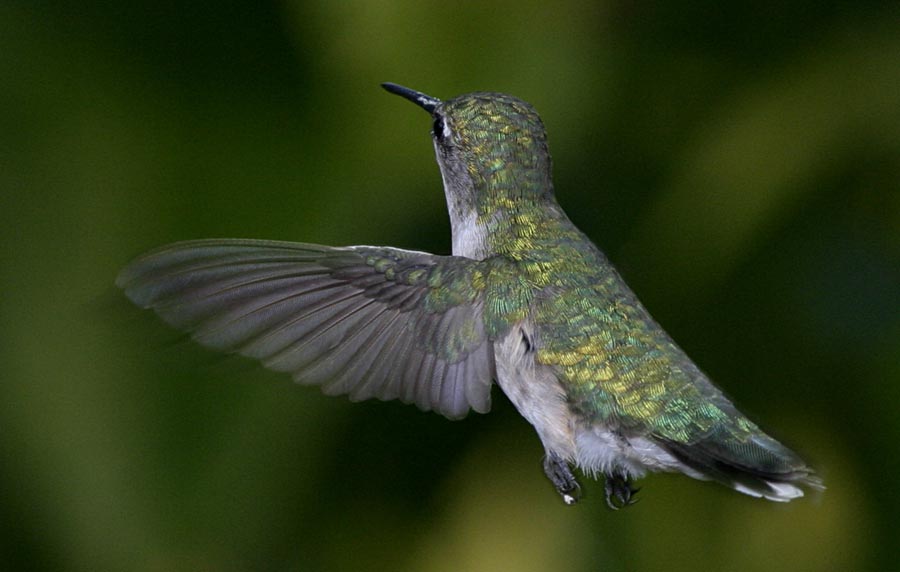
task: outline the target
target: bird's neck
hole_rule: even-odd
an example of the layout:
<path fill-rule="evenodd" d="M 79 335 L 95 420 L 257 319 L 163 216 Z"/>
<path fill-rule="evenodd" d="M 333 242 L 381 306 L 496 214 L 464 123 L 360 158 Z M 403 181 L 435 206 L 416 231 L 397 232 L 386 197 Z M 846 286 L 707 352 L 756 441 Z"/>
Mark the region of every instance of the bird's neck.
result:
<path fill-rule="evenodd" d="M 582 238 L 581 234 L 571 223 L 556 201 L 553 190 L 549 156 L 530 148 L 521 153 L 498 147 L 495 153 L 476 157 L 450 153 L 436 144 L 436 152 L 442 175 L 453 236 L 453 254 L 481 260 L 496 255 L 505 255 L 517 258 L 552 247 L 555 241 Z"/>
<path fill-rule="evenodd" d="M 495 184 L 481 188 L 475 187 L 464 193 L 448 193 L 448 204 L 450 212 L 453 238 L 453 254 L 478 259 L 503 254 L 515 258 L 528 258 L 530 254 L 546 250 L 562 239 L 582 236 L 556 202 L 549 181 L 542 187 L 527 186 L 531 181 L 518 181 L 523 184 L 517 187 L 505 178 Z"/>

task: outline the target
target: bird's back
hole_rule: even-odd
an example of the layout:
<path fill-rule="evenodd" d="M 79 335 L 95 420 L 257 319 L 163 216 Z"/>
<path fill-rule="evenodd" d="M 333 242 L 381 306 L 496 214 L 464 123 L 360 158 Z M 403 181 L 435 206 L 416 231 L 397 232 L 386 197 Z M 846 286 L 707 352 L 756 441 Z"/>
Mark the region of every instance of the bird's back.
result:
<path fill-rule="evenodd" d="M 553 370 L 564 392 L 568 405 L 589 431 L 622 441 L 627 449 L 633 445 L 635 456 L 647 458 L 646 468 L 662 468 L 675 459 L 675 467 L 692 476 L 720 481 L 746 493 L 784 501 L 803 494 L 792 482 L 816 485 L 818 481 L 799 456 L 772 438 L 740 412 L 654 320 L 605 257 L 589 242 L 567 250 L 569 256 L 582 258 L 559 266 L 578 269 L 582 272 L 559 271 L 544 280 L 549 283 L 536 298 L 532 320 L 538 325 L 535 361 Z M 659 455 L 672 457 L 654 466 Z"/>

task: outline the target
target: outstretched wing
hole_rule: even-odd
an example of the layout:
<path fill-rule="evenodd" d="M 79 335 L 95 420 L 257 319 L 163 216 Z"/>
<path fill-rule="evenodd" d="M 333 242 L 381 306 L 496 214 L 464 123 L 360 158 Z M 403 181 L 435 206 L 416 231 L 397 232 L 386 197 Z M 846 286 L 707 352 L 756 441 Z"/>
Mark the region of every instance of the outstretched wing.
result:
<path fill-rule="evenodd" d="M 348 394 L 352 400 L 397 399 L 451 418 L 462 418 L 470 408 L 482 413 L 490 409 L 490 390 L 494 372 L 493 356 L 482 319 L 483 283 L 478 260 L 390 248 L 363 246 L 337 248 L 310 244 L 252 240 L 216 239 L 175 243 L 135 259 L 118 275 L 117 284 L 136 305 L 152 309 L 168 323 L 191 334 L 202 345 L 259 359 L 267 369 L 290 372 L 300 384 L 320 384 L 327 395 Z"/>

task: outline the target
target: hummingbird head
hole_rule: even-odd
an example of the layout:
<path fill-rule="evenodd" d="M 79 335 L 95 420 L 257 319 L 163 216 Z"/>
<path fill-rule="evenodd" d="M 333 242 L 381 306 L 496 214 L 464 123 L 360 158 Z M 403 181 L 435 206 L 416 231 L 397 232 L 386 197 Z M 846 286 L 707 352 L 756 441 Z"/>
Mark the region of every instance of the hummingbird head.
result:
<path fill-rule="evenodd" d="M 500 210 L 525 208 L 552 198 L 551 163 L 546 134 L 542 121 L 532 106 L 521 100 L 502 93 L 474 92 L 443 101 L 414 90 L 391 83 L 383 83 L 384 89 L 409 100 L 426 110 L 432 117 L 432 137 L 443 180 L 454 236 L 454 253 L 457 253 L 456 237 L 474 225 L 483 224 L 486 219 L 497 216 Z"/>

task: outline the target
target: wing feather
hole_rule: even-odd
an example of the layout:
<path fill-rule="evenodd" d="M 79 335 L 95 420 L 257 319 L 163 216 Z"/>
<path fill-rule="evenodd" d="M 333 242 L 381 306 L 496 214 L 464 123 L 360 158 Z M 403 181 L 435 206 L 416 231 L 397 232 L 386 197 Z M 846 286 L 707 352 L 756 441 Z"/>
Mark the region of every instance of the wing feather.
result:
<path fill-rule="evenodd" d="M 474 277 L 484 263 L 460 257 L 441 257 L 420 252 L 378 247 L 335 248 L 301 243 L 224 239 L 177 243 L 138 258 L 122 271 L 116 282 L 139 307 L 151 308 L 167 323 L 187 331 L 202 345 L 255 358 L 271 369 L 288 372 L 300 383 L 320 385 L 326 394 L 349 394 L 351 399 L 398 399 L 455 419 L 464 416 L 470 408 L 482 413 L 490 408 L 490 389 L 494 373 L 493 357 L 482 314 L 482 293 Z"/>

